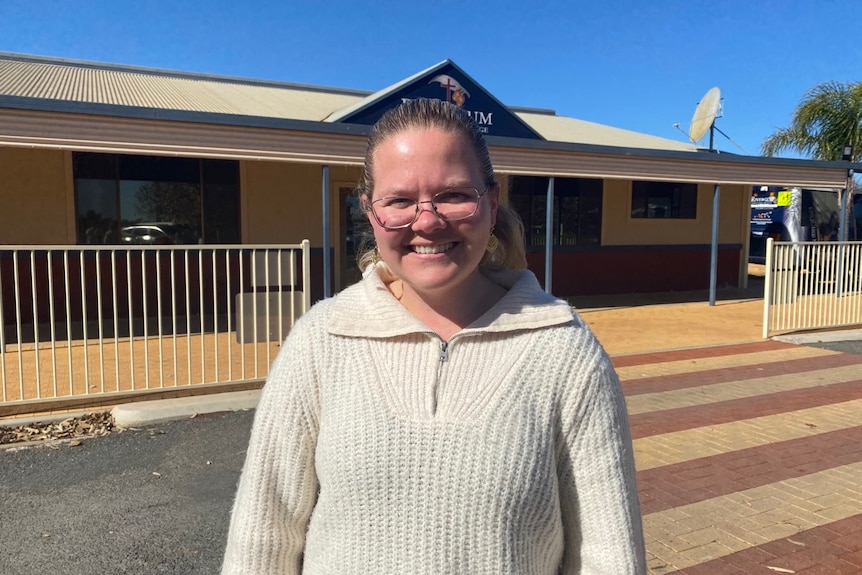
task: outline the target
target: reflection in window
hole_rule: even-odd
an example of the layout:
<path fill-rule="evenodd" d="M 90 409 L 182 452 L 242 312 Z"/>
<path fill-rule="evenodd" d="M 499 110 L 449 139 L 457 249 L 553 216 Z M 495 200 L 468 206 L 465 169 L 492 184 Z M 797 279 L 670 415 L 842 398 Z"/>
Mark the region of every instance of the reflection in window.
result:
<path fill-rule="evenodd" d="M 632 181 L 632 199 L 631 218 L 663 218 L 696 219 L 697 193 L 697 185 L 692 183 L 639 181 Z"/>
<path fill-rule="evenodd" d="M 79 244 L 159 244 L 238 243 L 240 239 L 239 228 L 239 176 L 238 163 L 234 161 L 86 153 L 73 153 Z"/>
<path fill-rule="evenodd" d="M 555 178 L 554 190 L 553 246 L 582 246 L 599 245 L 601 236 L 602 180 L 596 179 L 564 178 Z M 548 178 L 528 176 L 510 176 L 509 197 L 511 206 L 518 212 L 524 223 L 528 248 L 546 246 L 546 213 Z"/>

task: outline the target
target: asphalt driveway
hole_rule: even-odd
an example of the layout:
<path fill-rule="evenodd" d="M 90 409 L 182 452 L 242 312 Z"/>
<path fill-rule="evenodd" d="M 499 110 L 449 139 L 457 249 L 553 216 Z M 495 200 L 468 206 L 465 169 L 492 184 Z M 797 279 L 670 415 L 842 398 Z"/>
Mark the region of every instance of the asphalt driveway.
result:
<path fill-rule="evenodd" d="M 231 504 L 245 455 L 253 414 L 249 411 L 197 417 L 139 430 L 128 430 L 103 437 L 82 440 L 76 447 L 66 441 L 26 448 L 9 444 L 0 451 L 0 519 L 3 540 L 0 546 L 0 573 L 7 575 L 32 575 L 36 573 L 57 573 L 65 575 L 104 573 L 210 575 L 219 571 L 226 537 Z"/>

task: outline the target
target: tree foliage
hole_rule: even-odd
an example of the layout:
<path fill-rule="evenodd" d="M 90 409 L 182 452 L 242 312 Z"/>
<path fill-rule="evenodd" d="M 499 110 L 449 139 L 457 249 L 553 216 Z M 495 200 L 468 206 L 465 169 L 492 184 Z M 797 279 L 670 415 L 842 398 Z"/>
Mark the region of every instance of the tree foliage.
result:
<path fill-rule="evenodd" d="M 817 85 L 807 92 L 794 112 L 791 125 L 780 129 L 765 139 L 760 149 L 764 156 L 774 156 L 783 151 L 794 151 L 813 159 L 824 160 L 841 160 L 844 146 L 850 144 L 853 148 L 854 161 L 862 161 L 862 82 L 842 83 L 833 81 Z"/>
<path fill-rule="evenodd" d="M 154 181 L 141 186 L 135 193 L 136 207 L 136 212 L 143 222 L 168 222 L 190 226 L 196 230 L 200 229 L 201 195 L 197 185 L 180 182 L 168 182 Z"/>

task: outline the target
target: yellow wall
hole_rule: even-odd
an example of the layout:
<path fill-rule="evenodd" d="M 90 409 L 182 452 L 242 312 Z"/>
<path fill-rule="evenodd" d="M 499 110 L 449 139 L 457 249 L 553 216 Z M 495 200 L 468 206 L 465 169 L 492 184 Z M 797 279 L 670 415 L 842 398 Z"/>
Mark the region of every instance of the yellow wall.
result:
<path fill-rule="evenodd" d="M 313 244 L 321 245 L 321 205 L 315 199 L 320 198 L 321 180 L 321 170 L 319 166 L 273 162 L 242 162 L 241 179 L 242 243 L 296 243 L 308 238 Z"/>
<path fill-rule="evenodd" d="M 74 195 L 71 168 L 71 152 L 0 147 L 0 244 L 76 244 Z M 315 247 L 322 246 L 321 166 L 261 161 L 241 162 L 241 198 L 242 242 L 247 243 L 295 243 L 308 238 Z M 712 186 L 704 183 L 698 189 L 697 219 L 691 220 L 662 220 L 634 219 L 630 217 L 631 182 L 624 180 L 605 180 L 603 199 L 602 245 L 660 245 L 708 244 L 711 238 Z M 739 185 L 721 187 L 720 242 L 745 245 L 747 241 L 749 188 Z M 360 167 L 332 166 L 330 170 L 332 231 L 331 244 L 337 251 L 340 245 L 339 212 L 341 208 L 338 188 L 357 185 L 361 172 Z"/>
<path fill-rule="evenodd" d="M 242 209 L 242 243 L 297 243 L 304 239 L 309 239 L 312 245 L 318 247 L 322 244 L 322 169 L 319 165 L 256 161 L 243 162 L 241 167 Z M 359 168 L 332 166 L 330 170 L 331 194 L 332 242 L 338 237 L 338 211 L 340 207 L 336 184 L 356 186 L 359 176 Z"/>
<path fill-rule="evenodd" d="M 70 151 L 27 149 L 0 147 L 0 244 L 43 245 L 44 244 L 77 244 L 73 178 Z M 317 165 L 256 161 L 241 163 L 241 198 L 242 242 L 247 243 L 296 243 L 308 238 L 314 247 L 322 245 L 321 167 Z M 333 184 L 356 186 L 360 174 L 360 169 L 334 166 L 330 170 L 330 179 Z M 333 246 L 340 233 L 337 216 L 340 206 L 336 187 L 333 191 L 331 211 L 333 216 L 332 237 Z"/>
<path fill-rule="evenodd" d="M 507 205 L 509 205 L 509 187 L 510 177 L 504 174 L 499 174 L 495 174 L 496 179 L 500 185 L 500 193 L 501 201 Z"/>
<path fill-rule="evenodd" d="M 645 219 L 631 218 L 631 180 L 606 180 L 604 184 L 603 202 L 602 245 L 668 245 L 707 244 L 711 242 L 712 220 L 713 186 L 709 184 L 699 184 L 698 191 L 697 217 L 693 219 Z M 721 189 L 719 243 L 744 244 L 748 233 L 747 218 L 740 218 L 740 213 L 745 213 L 750 199 L 750 192 L 747 187 L 739 185 L 723 185 Z"/>
<path fill-rule="evenodd" d="M 71 153 L 66 151 L 27 149 L 0 147 L 0 244 L 17 244 L 38 245 L 75 243 L 74 197 L 71 180 Z"/>

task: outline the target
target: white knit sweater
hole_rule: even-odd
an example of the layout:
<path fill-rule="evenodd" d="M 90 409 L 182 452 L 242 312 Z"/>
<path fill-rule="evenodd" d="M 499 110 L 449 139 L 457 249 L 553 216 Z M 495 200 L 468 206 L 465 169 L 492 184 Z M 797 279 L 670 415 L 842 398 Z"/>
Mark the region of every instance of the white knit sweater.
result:
<path fill-rule="evenodd" d="M 374 273 L 337 296 L 316 304 L 295 326 L 273 366 L 259 404 L 234 507 L 222 573 L 226 575 L 299 574 L 488 574 L 642 574 L 646 570 L 631 444 L 623 397 L 611 363 L 593 335 L 566 303 L 544 294 L 530 272 L 504 272 L 491 278 L 510 290 L 493 308 L 446 343 L 402 307 Z"/>

